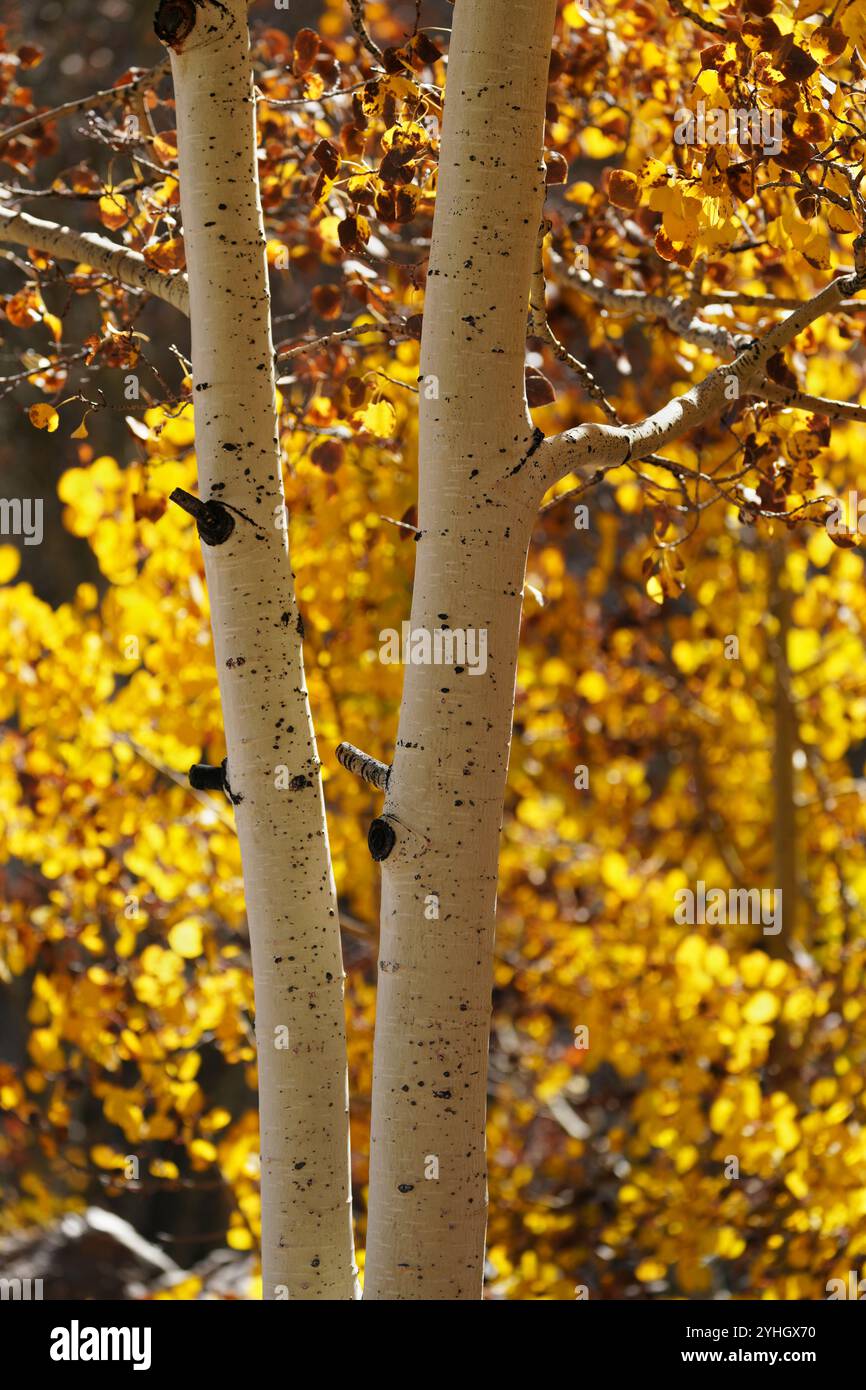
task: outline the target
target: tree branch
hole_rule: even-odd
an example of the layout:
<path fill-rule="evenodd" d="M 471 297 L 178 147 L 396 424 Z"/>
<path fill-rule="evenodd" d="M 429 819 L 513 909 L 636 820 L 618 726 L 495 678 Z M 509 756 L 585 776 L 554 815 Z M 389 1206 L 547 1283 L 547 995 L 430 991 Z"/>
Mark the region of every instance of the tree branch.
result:
<path fill-rule="evenodd" d="M 722 413 L 730 399 L 726 389 L 734 378 L 742 389 L 762 379 L 768 360 L 791 342 L 806 327 L 824 314 L 837 310 L 846 297 L 857 293 L 866 287 L 866 273 L 859 271 L 849 276 L 839 277 L 739 352 L 733 362 L 710 373 L 704 380 L 637 424 L 620 427 L 597 424 L 585 424 L 546 440 L 542 448 L 544 478 L 546 488 L 566 474 L 584 468 L 596 469 L 615 463 L 637 462 L 655 453 L 658 449 Z"/>
<path fill-rule="evenodd" d="M 391 770 L 389 766 L 369 756 L 349 743 L 344 742 L 339 745 L 336 751 L 337 759 L 346 770 L 360 777 L 370 785 L 382 791 L 387 791 Z"/>
<path fill-rule="evenodd" d="M 145 72 L 130 82 L 96 92 L 34 115 L 0 132 L 0 148 L 35 128 L 78 111 L 94 109 L 111 101 L 136 92 L 147 86 L 156 84 L 169 70 L 169 64 L 165 62 Z"/>
<path fill-rule="evenodd" d="M 796 409 L 807 411 L 838 420 L 866 421 L 866 406 L 855 402 L 844 402 L 816 396 L 799 390 L 791 390 L 767 381 L 760 386 L 760 393 L 766 400 Z"/>
<path fill-rule="evenodd" d="M 727 37 L 729 32 L 726 26 L 703 17 L 688 7 L 683 0 L 668 0 L 669 8 L 678 16 L 689 20 L 698 27 L 708 33 L 722 37 Z"/>
<path fill-rule="evenodd" d="M 140 253 L 95 233 L 81 232 L 65 226 L 36 218 L 26 213 L 0 208 L 0 241 L 31 247 L 59 259 L 84 263 L 102 272 L 111 279 L 160 298 L 184 313 L 188 314 L 188 293 L 186 276 L 179 272 L 167 275 L 150 267 Z"/>
<path fill-rule="evenodd" d="M 735 339 L 729 330 L 720 326 L 708 324 L 693 315 L 687 301 L 675 298 L 669 298 L 646 291 L 611 287 L 584 270 L 575 267 L 568 270 L 569 280 L 575 284 L 581 292 L 598 304 L 614 312 L 662 321 L 684 340 L 722 356 L 731 357 L 736 353 Z"/>
<path fill-rule="evenodd" d="M 371 37 L 365 21 L 363 0 L 349 0 L 353 26 L 362 44 L 377 61 L 382 62 L 384 57 L 382 50 Z"/>
<path fill-rule="evenodd" d="M 550 326 L 546 305 L 546 283 L 543 260 L 543 247 L 549 224 L 543 221 L 540 227 L 536 256 L 536 263 L 531 282 L 530 297 L 529 333 L 548 343 L 557 359 L 571 368 L 580 380 L 586 393 L 612 424 L 621 424 L 619 416 L 589 368 L 572 354 L 558 338 Z"/>

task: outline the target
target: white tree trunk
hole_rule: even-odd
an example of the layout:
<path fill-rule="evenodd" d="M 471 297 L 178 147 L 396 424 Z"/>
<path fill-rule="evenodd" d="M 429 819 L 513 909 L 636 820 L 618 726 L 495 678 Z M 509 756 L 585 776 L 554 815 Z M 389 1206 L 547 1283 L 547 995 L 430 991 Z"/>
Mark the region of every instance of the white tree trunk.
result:
<path fill-rule="evenodd" d="M 542 137 L 556 0 L 459 0 L 454 12 L 435 224 L 424 315 L 420 420 L 419 527 L 411 629 L 470 630 L 487 636 L 486 672 L 434 664 L 407 665 L 396 750 L 383 816 L 397 841 L 383 862 L 383 899 L 373 1089 L 370 1208 L 365 1298 L 455 1300 L 481 1297 L 486 1213 L 485 1109 L 498 851 L 510 741 L 523 584 L 530 531 L 543 488 L 539 463 L 540 438 L 525 407 L 524 372 L 528 297 L 543 200 Z"/>
<path fill-rule="evenodd" d="M 269 294 L 259 191 L 246 0 L 163 0 L 157 14 L 157 32 L 170 47 L 177 108 L 181 194 L 189 282 L 197 460 L 201 499 L 222 502 L 235 527 L 223 544 L 203 544 L 228 756 L 227 775 L 240 837 L 255 982 L 262 1158 L 262 1251 L 264 1298 L 351 1299 L 355 1286 L 348 1158 L 348 1107 L 341 948 L 320 775 L 303 669 L 302 628 L 288 555 L 276 414 Z"/>

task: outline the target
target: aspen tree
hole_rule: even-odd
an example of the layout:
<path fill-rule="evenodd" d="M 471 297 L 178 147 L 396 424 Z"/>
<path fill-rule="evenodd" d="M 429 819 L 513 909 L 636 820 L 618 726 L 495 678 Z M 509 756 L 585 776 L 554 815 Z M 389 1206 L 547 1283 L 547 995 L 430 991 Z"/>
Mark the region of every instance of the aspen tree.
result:
<path fill-rule="evenodd" d="M 430 637 L 439 629 L 485 634 L 485 669 L 414 662 L 407 664 L 393 767 L 384 774 L 353 750 L 345 763 L 386 791 L 383 812 L 370 828 L 370 851 L 382 864 L 381 936 L 372 1105 L 371 1171 L 365 1299 L 466 1300 L 481 1296 L 486 1215 L 485 1112 L 499 834 L 508 765 L 525 566 L 532 525 L 545 492 L 563 478 L 656 457 L 656 450 L 723 412 L 732 380 L 744 392 L 766 388 L 768 362 L 818 317 L 835 311 L 866 286 L 866 236 L 854 240 L 854 273 L 838 277 L 756 338 L 735 341 L 724 330 L 676 315 L 678 331 L 732 359 L 637 423 L 623 425 L 583 367 L 583 381 L 609 423 L 585 423 L 548 439 L 532 422 L 525 395 L 525 339 L 529 309 L 536 334 L 544 312 L 544 286 L 532 282 L 546 176 L 541 160 L 547 79 L 556 0 L 457 0 L 451 40 L 435 219 L 425 301 L 421 367 L 418 532 L 411 629 Z M 578 270 L 574 280 L 601 302 L 618 297 Z M 673 319 L 676 306 L 636 296 L 647 312 Z"/>
<path fill-rule="evenodd" d="M 289 560 L 279 447 L 265 242 L 256 166 L 256 127 L 245 0 L 163 0 L 156 11 L 156 33 L 169 46 L 176 99 L 181 197 L 189 285 L 196 440 L 200 499 L 178 498 L 199 516 L 228 753 L 224 786 L 234 805 L 242 854 L 255 986 L 261 1136 L 263 1281 L 265 1298 L 351 1299 L 355 1287 L 349 1178 L 347 1076 L 339 925 L 318 759 L 303 669 L 302 627 Z"/>
<path fill-rule="evenodd" d="M 413 631 L 463 630 L 487 633 L 487 670 L 420 664 L 406 666 L 395 756 L 382 817 L 371 828 L 371 849 L 382 861 L 382 915 L 372 1115 L 370 1210 L 365 1298 L 474 1300 L 481 1296 L 486 1215 L 485 1102 L 499 834 L 509 753 L 521 606 L 529 536 L 538 501 L 537 453 L 543 436 L 533 428 L 525 402 L 524 369 L 528 298 L 545 185 L 541 139 L 556 0 L 477 0 L 454 7 L 435 223 L 425 302 L 421 374 L 439 387 L 420 394 L 419 531 L 411 622 Z"/>

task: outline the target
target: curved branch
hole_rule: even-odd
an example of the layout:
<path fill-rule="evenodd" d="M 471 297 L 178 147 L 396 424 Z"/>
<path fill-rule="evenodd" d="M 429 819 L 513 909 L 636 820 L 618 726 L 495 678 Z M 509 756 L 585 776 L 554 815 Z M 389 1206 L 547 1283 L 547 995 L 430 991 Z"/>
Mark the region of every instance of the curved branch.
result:
<path fill-rule="evenodd" d="M 363 0 L 349 0 L 353 26 L 363 46 L 377 61 L 382 62 L 384 57 L 382 50 L 371 37 L 365 18 Z"/>
<path fill-rule="evenodd" d="M 163 300 L 188 315 L 188 293 L 186 276 L 179 272 L 167 276 L 150 267 L 140 253 L 95 233 L 82 232 L 20 212 L 0 208 L 0 241 L 31 247 L 59 259 L 84 263 L 126 286 L 141 290 Z"/>
<path fill-rule="evenodd" d="M 692 314 L 690 306 L 686 300 L 666 297 L 646 291 L 611 287 L 581 268 L 571 268 L 568 273 L 569 281 L 594 302 L 612 311 L 643 318 L 661 320 L 684 340 L 727 358 L 734 355 L 736 347 L 733 335 L 724 327 L 706 323 Z"/>
<path fill-rule="evenodd" d="M 733 362 L 710 373 L 704 380 L 635 425 L 619 427 L 597 424 L 585 424 L 546 440 L 542 447 L 543 473 L 546 488 L 568 473 L 591 467 L 595 469 L 614 463 L 623 464 L 644 459 L 662 447 L 723 412 L 730 399 L 728 389 L 732 378 L 743 389 L 762 379 L 769 359 L 785 347 L 810 324 L 825 314 L 837 310 L 848 296 L 856 294 L 866 286 L 866 272 L 859 270 L 852 275 L 839 277 L 739 352 Z"/>
<path fill-rule="evenodd" d="M 727 27 L 701 15 L 688 7 L 683 0 L 668 0 L 669 8 L 679 17 L 689 20 L 698 27 L 715 36 L 726 37 L 729 32 Z"/>
<path fill-rule="evenodd" d="M 825 416 L 832 420 L 841 420 L 866 421 L 866 405 L 853 402 L 845 402 L 813 395 L 796 389 L 791 390 L 768 381 L 761 385 L 760 393 L 767 401 L 789 407 Z"/>

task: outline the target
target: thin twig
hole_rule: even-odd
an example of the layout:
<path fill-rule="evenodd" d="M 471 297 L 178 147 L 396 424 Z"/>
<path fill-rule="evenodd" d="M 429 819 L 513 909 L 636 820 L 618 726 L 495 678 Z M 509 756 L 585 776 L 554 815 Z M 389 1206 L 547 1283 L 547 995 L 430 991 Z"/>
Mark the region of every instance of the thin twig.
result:
<path fill-rule="evenodd" d="M 363 0 L 349 0 L 353 26 L 362 44 L 377 61 L 382 62 L 384 58 L 383 52 L 372 38 L 367 27 L 364 12 Z"/>
<path fill-rule="evenodd" d="M 169 62 L 164 62 L 145 72 L 128 83 L 99 91 L 82 98 L 75 99 L 54 108 L 30 117 L 0 132 L 0 147 L 37 127 L 78 111 L 89 110 L 138 91 L 145 86 L 155 84 L 169 71 Z"/>

